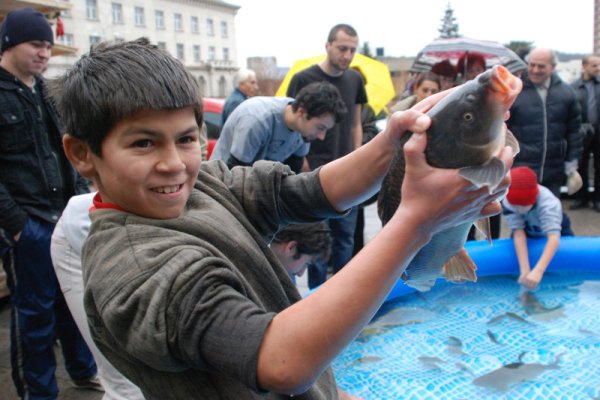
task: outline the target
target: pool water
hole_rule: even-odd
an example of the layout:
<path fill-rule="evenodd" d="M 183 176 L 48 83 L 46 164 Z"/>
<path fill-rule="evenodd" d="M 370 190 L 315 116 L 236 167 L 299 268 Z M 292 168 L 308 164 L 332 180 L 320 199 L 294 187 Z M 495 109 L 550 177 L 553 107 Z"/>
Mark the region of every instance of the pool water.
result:
<path fill-rule="evenodd" d="M 524 291 L 513 276 L 482 277 L 478 282 L 461 285 L 438 283 L 430 292 L 409 294 L 384 305 L 375 318 L 335 361 L 333 367 L 340 387 L 351 394 L 373 400 L 404 399 L 600 399 L 600 273 L 547 272 L 537 291 Z"/>

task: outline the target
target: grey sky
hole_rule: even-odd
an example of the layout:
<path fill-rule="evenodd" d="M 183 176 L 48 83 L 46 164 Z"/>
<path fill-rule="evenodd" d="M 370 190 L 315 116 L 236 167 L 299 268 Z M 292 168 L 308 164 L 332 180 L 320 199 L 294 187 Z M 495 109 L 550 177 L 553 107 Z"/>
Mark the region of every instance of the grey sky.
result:
<path fill-rule="evenodd" d="M 225 0 L 242 7 L 236 16 L 237 58 L 240 65 L 246 66 L 246 56 L 276 56 L 279 66 L 290 66 L 295 59 L 304 58 L 323 53 L 327 34 L 330 28 L 337 23 L 343 22 L 351 24 L 357 29 L 361 44 L 367 40 L 371 48 L 384 47 L 387 56 L 413 56 L 426 44 L 436 38 L 448 0 L 422 0 L 418 1 L 380 0 L 352 1 L 342 0 Z M 585 53 L 593 51 L 593 0 L 576 0 L 553 2 L 546 0 L 505 0 L 499 1 L 477 0 L 451 0 L 451 4 L 462 35 L 479 39 L 493 40 L 504 43 L 514 40 L 533 41 L 536 46 L 549 47 L 562 52 Z"/>

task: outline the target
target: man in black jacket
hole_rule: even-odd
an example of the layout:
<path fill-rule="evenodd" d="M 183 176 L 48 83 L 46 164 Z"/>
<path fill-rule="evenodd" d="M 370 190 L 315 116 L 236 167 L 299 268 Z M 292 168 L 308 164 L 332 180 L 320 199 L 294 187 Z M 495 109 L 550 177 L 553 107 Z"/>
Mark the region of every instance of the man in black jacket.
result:
<path fill-rule="evenodd" d="M 515 158 L 514 166 L 527 166 L 536 173 L 539 183 L 551 190 L 554 195 L 560 199 L 561 189 L 566 177 L 576 175 L 578 163 L 582 153 L 581 114 L 580 106 L 573 88 L 564 82 L 554 72 L 558 59 L 552 50 L 543 48 L 534 48 L 528 55 L 528 71 L 523 77 L 523 89 L 511 107 L 507 127 L 519 141 L 520 151 Z M 563 212 L 563 232 L 567 235 L 572 233 L 568 216 Z"/>
<path fill-rule="evenodd" d="M 571 84 L 576 90 L 582 110 L 582 130 L 584 138 L 584 147 L 582 156 L 579 165 L 579 172 L 582 178 L 583 184 L 582 189 L 575 194 L 576 200 L 570 209 L 575 209 L 586 208 L 591 200 L 593 207 L 596 211 L 600 212 L 600 56 L 594 55 L 588 55 L 582 58 L 582 64 L 583 72 L 581 77 Z M 593 154 L 594 189 L 592 193 L 589 192 L 589 172 L 590 154 Z"/>
<path fill-rule="evenodd" d="M 582 152 L 581 115 L 580 107 L 574 90 L 554 73 L 557 59 L 554 53 L 550 49 L 536 48 L 529 53 L 527 74 L 523 78 L 523 88 L 510 110 L 510 118 L 507 122 L 508 127 L 519 141 L 520 151 L 515 160 L 515 166 L 528 166 L 537 174 L 539 183 L 549 188 L 560 199 L 560 189 L 565 180 L 565 176 L 577 171 L 577 165 Z"/>
<path fill-rule="evenodd" d="M 44 15 L 30 8 L 21 8 L 9 13 L 0 28 L 0 49 L 2 56 L 0 63 L 0 250 L 11 295 L 11 359 L 13 380 L 20 398 L 45 399 L 56 398 L 58 390 L 54 374 L 56 366 L 53 345 L 56 338 L 60 340 L 68 371 L 75 384 L 79 386 L 102 389 L 95 378 L 96 366 L 92 356 L 81 336 L 66 305 L 52 266 L 50 255 L 50 237 L 63 209 L 71 195 L 88 191 L 87 183 L 75 172 L 62 151 L 61 138 L 63 125 L 52 103 L 45 98 L 45 89 L 40 75 L 46 68 L 53 44 L 53 32 Z"/>

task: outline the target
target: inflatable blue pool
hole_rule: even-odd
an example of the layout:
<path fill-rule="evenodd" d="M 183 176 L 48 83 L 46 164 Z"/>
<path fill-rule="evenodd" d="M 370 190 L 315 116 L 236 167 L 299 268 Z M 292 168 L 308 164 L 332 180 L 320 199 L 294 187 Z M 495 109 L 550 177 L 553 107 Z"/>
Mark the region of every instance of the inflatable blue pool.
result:
<path fill-rule="evenodd" d="M 399 280 L 373 320 L 332 364 L 339 386 L 346 391 L 367 400 L 426 399 L 600 399 L 600 256 L 600 237 L 564 238 L 539 287 L 534 291 L 525 290 L 515 281 L 519 270 L 512 242 L 508 239 L 494 241 L 492 247 L 486 242 L 469 242 L 466 249 L 478 266 L 478 283 L 452 284 L 440 279 L 429 292 L 416 292 Z M 542 252 L 545 240 L 535 240 L 529 244 L 530 257 L 536 259 Z"/>
<path fill-rule="evenodd" d="M 467 241 L 465 248 L 477 266 L 477 277 L 500 275 L 518 275 L 519 268 L 512 240 L 508 239 L 493 240 L 492 246 L 486 241 Z M 600 237 L 563 237 L 558 250 L 546 271 L 557 271 L 561 270 L 578 271 L 600 271 Z M 540 256 L 546 243 L 546 239 L 528 239 L 528 246 L 530 260 L 537 260 Z M 386 302 L 416 291 L 412 288 L 399 281 L 387 297 Z"/>

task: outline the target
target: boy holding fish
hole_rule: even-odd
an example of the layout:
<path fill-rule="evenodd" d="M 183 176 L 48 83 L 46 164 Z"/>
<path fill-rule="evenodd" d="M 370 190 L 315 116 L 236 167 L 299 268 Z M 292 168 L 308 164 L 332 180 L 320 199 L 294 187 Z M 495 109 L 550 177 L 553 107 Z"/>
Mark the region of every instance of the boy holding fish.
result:
<path fill-rule="evenodd" d="M 201 162 L 197 128 L 202 121 L 201 95 L 193 78 L 175 58 L 144 40 L 95 46 L 64 76 L 53 80 L 53 95 L 68 124 L 63 142 L 66 154 L 82 175 L 94 180 L 99 191 L 91 213 L 92 225 L 82 253 L 85 288 L 85 307 L 93 339 L 109 361 L 134 382 L 148 399 L 181 398 L 240 398 L 283 399 L 295 394 L 304 399 L 339 399 L 330 363 L 372 318 L 412 257 L 435 233 L 466 221 L 489 216 L 501 210 L 498 200 L 504 193 L 510 180 L 508 174 L 491 194 L 486 186 L 479 189 L 461 177 L 456 169 L 436 169 L 427 164 L 424 153 L 430 119 L 424 113 L 446 94 L 433 95 L 410 110 L 392 115 L 386 129 L 361 148 L 316 170 L 298 175 L 278 162 L 258 161 L 254 166 L 229 168 L 221 161 Z M 402 188 L 402 203 L 390 221 L 340 272 L 303 300 L 268 245 L 280 226 L 338 217 L 377 192 L 402 136 L 408 131 L 415 132 L 405 146 L 406 174 Z M 512 162 L 511 150 L 505 149 L 498 155 L 508 169 Z"/>

